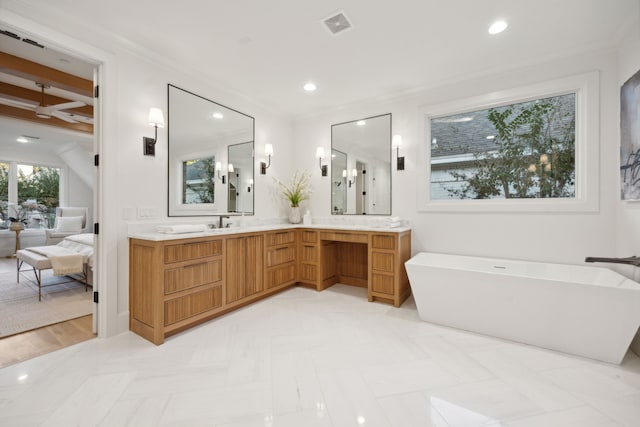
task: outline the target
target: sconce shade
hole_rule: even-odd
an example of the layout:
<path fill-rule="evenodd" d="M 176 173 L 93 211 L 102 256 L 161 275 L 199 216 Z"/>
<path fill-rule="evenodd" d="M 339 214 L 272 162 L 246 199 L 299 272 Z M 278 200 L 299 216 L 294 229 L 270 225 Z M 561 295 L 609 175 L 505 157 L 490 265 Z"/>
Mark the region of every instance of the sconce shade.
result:
<path fill-rule="evenodd" d="M 158 127 L 164 128 L 164 119 L 162 110 L 159 108 L 153 107 L 149 109 L 148 123 L 155 128 L 155 134 L 154 138 L 143 137 L 143 154 L 147 156 L 155 156 L 155 145 L 157 141 L 157 131 Z"/>
<path fill-rule="evenodd" d="M 232 173 L 233 171 L 234 173 L 234 168 L 233 164 L 229 163 L 228 166 L 228 172 Z"/>
<path fill-rule="evenodd" d="M 402 144 L 402 136 L 397 134 L 395 135 L 393 135 L 392 142 L 392 147 L 397 148 L 399 148 Z"/>
<path fill-rule="evenodd" d="M 266 171 L 270 166 L 271 161 L 271 157 L 273 154 L 273 148 L 272 144 L 265 144 L 265 155 L 269 157 L 268 158 L 269 163 L 264 162 L 260 162 L 260 174 L 265 175 L 266 175 Z"/>
<path fill-rule="evenodd" d="M 164 128 L 165 124 L 162 110 L 159 108 L 152 107 L 149 111 L 148 121 L 149 125 L 154 126 L 156 126 L 160 128 Z"/>
<path fill-rule="evenodd" d="M 215 167 L 215 168 L 218 172 L 222 170 L 222 163 L 220 162 L 216 162 Z"/>
<path fill-rule="evenodd" d="M 355 178 L 357 177 L 358 173 L 357 174 L 357 169 L 354 168 L 352 171 L 352 177 Z"/>
<path fill-rule="evenodd" d="M 342 175 L 343 178 L 346 178 L 347 176 L 347 170 L 345 170 L 347 169 L 343 170 Z"/>
<path fill-rule="evenodd" d="M 325 156 L 324 148 L 322 147 L 317 147 L 316 153 L 316 157 L 320 159 L 323 159 Z"/>

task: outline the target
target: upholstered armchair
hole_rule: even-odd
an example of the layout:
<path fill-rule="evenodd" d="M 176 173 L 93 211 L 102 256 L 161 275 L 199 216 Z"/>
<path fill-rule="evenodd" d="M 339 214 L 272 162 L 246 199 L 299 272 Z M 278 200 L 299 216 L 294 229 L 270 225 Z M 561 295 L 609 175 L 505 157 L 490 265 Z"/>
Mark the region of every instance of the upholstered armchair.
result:
<path fill-rule="evenodd" d="M 45 229 L 46 241 L 46 245 L 53 245 L 58 243 L 68 236 L 76 234 L 86 233 L 90 232 L 90 226 L 87 222 L 88 218 L 88 207 L 58 207 L 56 210 L 56 219 L 54 229 Z"/>

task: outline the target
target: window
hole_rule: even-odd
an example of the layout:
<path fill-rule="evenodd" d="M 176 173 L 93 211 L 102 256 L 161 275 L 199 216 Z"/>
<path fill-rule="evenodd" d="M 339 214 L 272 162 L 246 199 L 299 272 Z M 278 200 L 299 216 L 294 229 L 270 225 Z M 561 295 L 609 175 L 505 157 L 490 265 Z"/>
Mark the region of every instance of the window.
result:
<path fill-rule="evenodd" d="M 182 200 L 182 204 L 191 204 L 214 203 L 215 187 L 215 156 L 205 158 L 182 161 L 182 176 L 184 181 L 181 187 L 183 189 Z"/>
<path fill-rule="evenodd" d="M 2 227 L 5 223 L 8 218 L 8 215 L 9 175 L 10 166 L 9 163 L 0 161 L 0 227 Z"/>
<path fill-rule="evenodd" d="M 523 88 L 511 90 L 447 104 L 432 106 L 426 109 L 424 153 L 429 162 L 420 180 L 427 185 L 421 187 L 422 210 L 533 211 L 597 211 L 598 187 L 598 79 L 597 72 Z"/>
<path fill-rule="evenodd" d="M 431 200 L 451 199 L 570 198 L 575 197 L 575 92 L 564 95 L 512 104 L 431 119 Z"/>
<path fill-rule="evenodd" d="M 8 218 L 14 218 L 23 222 L 28 229 L 52 228 L 55 221 L 55 208 L 59 206 L 60 192 L 60 168 L 11 162 L 0 162 L 0 206 L 2 214 L 2 220 L 0 224 L 1 228 L 8 228 Z"/>

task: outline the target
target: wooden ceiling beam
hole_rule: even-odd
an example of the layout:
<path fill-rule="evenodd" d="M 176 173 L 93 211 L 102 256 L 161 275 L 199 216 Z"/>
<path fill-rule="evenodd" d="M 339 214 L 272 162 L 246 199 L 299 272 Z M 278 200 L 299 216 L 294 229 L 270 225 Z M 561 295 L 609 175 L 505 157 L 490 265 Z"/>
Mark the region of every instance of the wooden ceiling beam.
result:
<path fill-rule="evenodd" d="M 38 104 L 41 102 L 42 96 L 41 92 L 24 88 L 6 83 L 0 81 L 0 96 L 12 99 L 24 101 L 30 101 Z M 72 100 L 51 95 L 44 93 L 44 106 L 70 102 L 74 101 Z M 85 105 L 87 106 L 64 110 L 73 113 L 93 118 L 93 106 Z"/>
<path fill-rule="evenodd" d="M 4 52 L 0 52 L 0 71 L 12 75 L 45 84 L 45 85 L 62 89 L 88 97 L 93 97 L 93 82 L 89 80 L 49 67 L 21 58 L 9 54 Z"/>
<path fill-rule="evenodd" d="M 93 125 L 84 123 L 69 123 L 54 117 L 48 119 L 38 118 L 33 111 L 13 107 L 5 105 L 0 105 L 0 115 L 28 121 L 44 125 L 57 127 L 81 132 L 91 134 L 93 134 Z"/>

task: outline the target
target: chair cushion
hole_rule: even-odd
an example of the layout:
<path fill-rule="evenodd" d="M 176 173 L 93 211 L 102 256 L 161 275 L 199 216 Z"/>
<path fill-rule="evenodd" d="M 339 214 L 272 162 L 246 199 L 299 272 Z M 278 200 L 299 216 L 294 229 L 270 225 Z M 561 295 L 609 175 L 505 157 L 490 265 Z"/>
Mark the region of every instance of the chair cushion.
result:
<path fill-rule="evenodd" d="M 55 232 L 75 232 L 79 233 L 82 228 L 82 222 L 83 218 L 80 216 L 73 217 L 56 217 L 56 223 Z"/>

